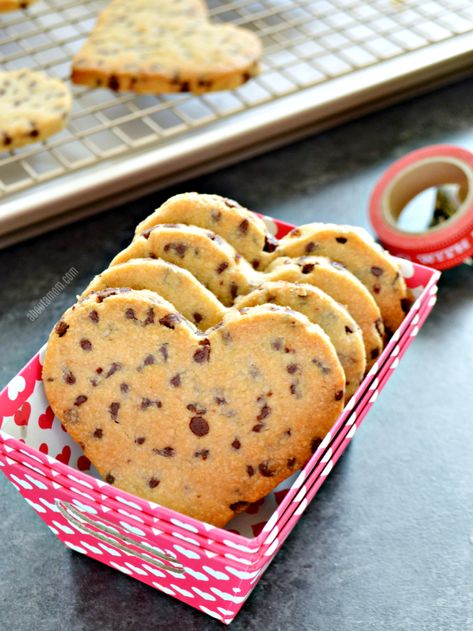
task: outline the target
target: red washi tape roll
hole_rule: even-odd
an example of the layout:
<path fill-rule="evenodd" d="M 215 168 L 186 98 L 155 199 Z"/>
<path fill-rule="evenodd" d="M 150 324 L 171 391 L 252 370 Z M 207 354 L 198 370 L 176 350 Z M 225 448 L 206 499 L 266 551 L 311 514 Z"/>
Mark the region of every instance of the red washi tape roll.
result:
<path fill-rule="evenodd" d="M 463 148 L 447 145 L 433 145 L 410 153 L 391 165 L 378 182 L 371 196 L 369 211 L 371 222 L 383 245 L 393 254 L 441 270 L 450 268 L 460 264 L 473 255 L 473 154 Z M 439 225 L 429 228 L 422 232 L 407 232 L 399 228 L 396 222 L 406 204 L 422 191 L 431 187 L 437 187 L 446 184 L 458 184 L 459 190 L 460 206 L 454 215 Z"/>

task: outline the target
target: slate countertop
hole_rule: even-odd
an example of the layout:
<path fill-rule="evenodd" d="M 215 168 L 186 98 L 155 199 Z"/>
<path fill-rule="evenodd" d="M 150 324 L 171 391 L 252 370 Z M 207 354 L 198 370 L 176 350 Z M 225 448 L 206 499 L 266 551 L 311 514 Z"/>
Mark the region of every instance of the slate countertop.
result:
<path fill-rule="evenodd" d="M 439 300 L 428 321 L 359 430 L 356 437 L 308 509 L 232 625 L 232 631 L 423 631 L 467 631 L 473 624 L 473 269 L 463 266 L 445 273 L 440 281 Z M 326 221 L 357 224 L 368 228 L 367 202 L 374 183 L 390 162 L 412 149 L 432 143 L 449 142 L 473 149 L 473 80 L 468 80 L 232 167 L 176 186 L 0 252 L 2 308 L 0 312 L 0 386 L 4 386 L 44 342 L 53 324 L 95 273 L 99 273 L 131 238 L 135 224 L 173 193 L 193 190 L 218 193 L 233 198 L 252 209 L 295 223 Z M 112 569 L 64 548 L 6 480 L 0 475 L 0 631 L 203 631 L 223 628 L 220 623 Z M 33 323 L 25 315 L 72 266 L 79 271 L 75 279 Z"/>

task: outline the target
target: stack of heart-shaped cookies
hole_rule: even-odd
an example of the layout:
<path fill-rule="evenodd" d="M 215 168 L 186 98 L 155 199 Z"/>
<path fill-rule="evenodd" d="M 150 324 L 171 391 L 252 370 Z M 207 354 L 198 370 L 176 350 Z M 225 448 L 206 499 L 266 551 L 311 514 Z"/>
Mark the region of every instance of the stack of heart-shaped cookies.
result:
<path fill-rule="evenodd" d="M 278 241 L 270 234 L 261 218 L 231 200 L 214 195 L 191 193 L 173 197 L 139 225 L 131 245 L 117 255 L 108 268 L 91 282 L 78 302 L 66 312 L 51 333 L 45 359 L 43 378 L 46 394 L 55 413 L 107 482 L 130 492 L 218 526 L 224 526 L 233 515 L 259 499 L 308 461 L 383 348 L 385 332 L 397 329 L 411 302 L 397 263 L 361 229 L 329 224 L 311 224 L 297 228 Z"/>

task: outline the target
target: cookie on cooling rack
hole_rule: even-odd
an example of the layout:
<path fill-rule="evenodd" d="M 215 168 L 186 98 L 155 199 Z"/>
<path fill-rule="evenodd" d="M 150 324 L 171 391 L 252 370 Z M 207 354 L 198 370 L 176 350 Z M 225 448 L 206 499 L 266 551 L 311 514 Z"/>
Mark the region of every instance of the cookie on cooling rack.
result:
<path fill-rule="evenodd" d="M 0 149 L 7 151 L 31 143 L 43 140 L 63 129 L 67 122 L 71 106 L 71 94 L 65 83 L 40 72 L 23 69 L 12 71 L 0 71 Z"/>
<path fill-rule="evenodd" d="M 84 45 L 74 57 L 72 79 L 73 83 L 95 87 L 106 87 L 118 91 L 130 91 L 143 94 L 154 94 L 180 92 L 192 92 L 198 94 L 211 91 L 232 89 L 244 83 L 258 72 L 258 61 L 261 55 L 261 42 L 251 31 L 229 24 L 213 24 L 206 17 L 205 6 L 200 2 L 186 0 L 178 3 L 142 1 L 135 3 L 114 3 L 101 14 L 92 32 Z"/>

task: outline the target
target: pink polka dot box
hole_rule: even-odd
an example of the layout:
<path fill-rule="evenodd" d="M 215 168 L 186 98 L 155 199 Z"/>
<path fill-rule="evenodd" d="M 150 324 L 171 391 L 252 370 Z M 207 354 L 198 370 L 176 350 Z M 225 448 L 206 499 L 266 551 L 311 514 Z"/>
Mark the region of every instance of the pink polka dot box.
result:
<path fill-rule="evenodd" d="M 402 272 L 416 299 L 403 322 L 304 469 L 295 474 L 265 498 L 234 518 L 225 529 L 215 527 L 127 493 L 101 480 L 77 444 L 69 437 L 53 414 L 45 397 L 41 376 L 43 349 L 38 352 L 18 375 L 14 377 L 0 395 L 0 468 L 17 490 L 63 544 L 72 550 L 91 557 L 114 568 L 227 624 L 232 621 L 266 569 L 342 454 L 435 304 L 439 272 L 401 260 Z M 283 237 L 293 226 L 266 218 L 271 233 Z"/>

